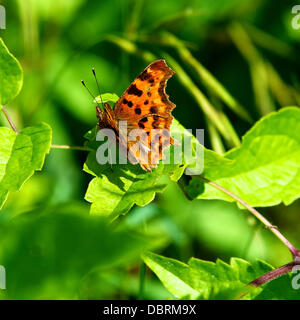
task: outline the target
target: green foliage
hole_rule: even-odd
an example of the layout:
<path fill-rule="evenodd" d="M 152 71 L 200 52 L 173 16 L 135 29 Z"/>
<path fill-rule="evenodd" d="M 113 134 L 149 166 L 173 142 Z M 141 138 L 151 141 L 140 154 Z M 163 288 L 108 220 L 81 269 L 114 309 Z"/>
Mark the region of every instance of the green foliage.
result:
<path fill-rule="evenodd" d="M 249 261 L 256 259 L 261 259 L 275 265 L 282 265 L 289 261 L 291 255 L 279 241 L 275 241 L 270 231 L 261 225 L 246 211 L 241 211 L 235 203 L 221 201 L 219 200 L 197 200 L 192 201 L 188 200 L 179 187 L 174 183 L 169 185 L 159 199 L 159 207 L 156 202 L 146 207 L 148 209 L 133 210 L 126 218 L 141 219 L 141 227 L 143 226 L 142 222 L 147 223 L 148 230 L 157 230 L 166 229 L 173 243 L 180 244 L 179 255 L 180 259 L 186 260 L 192 255 L 193 249 L 191 245 L 201 247 L 201 254 L 193 256 L 212 260 L 218 257 L 222 259 L 229 259 L 229 257 L 240 257 Z M 214 252 L 213 256 L 205 256 L 205 252 Z M 190 243 L 189 239 L 193 239 L 193 244 Z M 153 216 L 162 218 L 154 219 Z M 168 251 L 168 256 L 172 257 Z M 290 215 L 286 212 L 286 216 Z M 271 246 L 272 250 L 268 250 Z"/>
<path fill-rule="evenodd" d="M 300 150 L 299 146 L 300 142 L 300 110 L 297 108 L 290 107 L 271 114 L 263 118 L 243 137 L 243 141 L 241 147 L 236 148 L 226 153 L 222 159 L 219 158 L 217 162 L 205 158 L 205 169 L 202 175 L 210 180 L 215 182 L 230 191 L 237 195 L 252 206 L 269 206 L 276 205 L 282 202 L 287 205 L 291 203 L 300 196 L 300 172 L 299 168 L 300 162 Z M 201 199 L 220 199 L 228 201 L 234 201 L 231 197 L 207 184 L 204 185 L 198 178 L 194 178 L 190 183 L 187 190 L 192 196 Z"/>
<path fill-rule="evenodd" d="M 204 169 L 203 176 L 219 184 L 253 206 L 269 206 L 278 204 L 282 201 L 287 205 L 299 197 L 300 193 L 299 185 L 299 166 L 300 160 L 299 146 L 299 133 L 294 129 L 300 121 L 300 112 L 298 108 L 289 107 L 283 109 L 264 118 L 253 127 L 244 137 L 241 147 L 233 149 L 222 157 L 212 151 L 204 149 Z M 96 156 L 94 151 L 89 156 L 85 166 L 86 171 L 96 176 L 91 183 L 86 194 L 86 199 L 92 203 L 92 212 L 97 214 L 112 215 L 113 218 L 128 211 L 134 203 L 143 206 L 153 200 L 155 193 L 164 190 L 165 184 L 156 184 L 157 179 L 165 174 L 172 174 L 174 170 L 169 170 L 169 165 L 160 164 L 159 168 L 152 173 L 145 173 L 137 166 L 124 166 L 114 165 L 112 169 L 107 165 L 100 168 L 96 161 Z M 202 182 L 199 178 L 194 177 L 186 189 L 191 197 L 202 199 L 220 199 L 230 201 L 234 201 L 231 197 Z M 170 131 L 175 136 L 179 133 L 187 135 L 187 131 L 175 120 Z M 192 144 L 194 150 L 199 142 L 193 137 Z M 95 146 L 94 142 L 90 142 L 90 146 Z M 95 137 L 95 132 L 89 136 Z M 257 181 L 264 181 L 258 185 Z M 181 177 L 180 173 L 175 180 Z"/>
<path fill-rule="evenodd" d="M 65 210 L 52 208 L 50 212 L 46 213 L 40 212 L 30 213 L 25 216 L 21 216 L 0 225 L 1 235 L 1 247 L 0 260 L 7 270 L 7 289 L 0 293 L 7 299 L 73 299 L 77 297 L 79 287 L 84 281 L 83 277 L 91 271 L 99 268 L 108 270 L 117 265 L 127 263 L 135 258 L 145 249 L 153 246 L 153 241 L 142 236 L 124 231 L 117 231 L 102 218 L 79 214 L 70 208 Z"/>
<path fill-rule="evenodd" d="M 157 192 L 162 192 L 166 186 L 166 181 L 163 177 L 169 177 L 171 182 L 178 180 L 183 173 L 186 166 L 185 164 L 166 164 L 160 163 L 157 169 L 150 173 L 141 169 L 139 165 L 125 164 L 127 165 L 113 164 L 111 167 L 109 164 L 99 165 L 96 158 L 96 150 L 100 143 L 95 142 L 96 129 L 89 132 L 85 137 L 90 140 L 85 144 L 95 150 L 90 153 L 84 165 L 84 170 L 96 177 L 90 183 L 84 199 L 92 203 L 91 208 L 91 213 L 93 214 L 109 216 L 113 219 L 119 215 L 127 213 L 134 204 L 141 206 L 145 206 L 153 200 Z M 176 135 L 185 135 L 189 134 L 177 121 L 173 121 L 171 132 Z M 170 159 L 172 159 L 174 147 L 171 147 L 170 154 Z M 118 159 L 119 153 L 116 154 Z"/>
<path fill-rule="evenodd" d="M 93 96 L 99 92 L 90 70 L 94 67 L 97 72 L 101 92 L 117 92 L 102 94 L 103 102 L 113 104 L 146 65 L 157 59 L 165 59 L 176 73 L 168 83 L 167 93 L 177 106 L 173 112 L 172 135 L 189 136 L 194 156 L 198 146 L 204 155 L 204 169 L 202 176 L 223 186 L 254 206 L 265 206 L 261 213 L 269 218 L 299 248 L 299 162 L 299 108 L 286 106 L 297 106 L 300 102 L 297 54 L 299 32 L 291 27 L 291 8 L 287 3 L 275 7 L 271 1 L 206 0 L 200 1 L 167 0 L 154 3 L 136 0 L 112 1 L 67 0 L 54 5 L 52 0 L 31 0 L 30 5 L 25 1 L 4 1 L 9 27 L 1 32 L 6 44 L 0 38 L 0 105 L 9 104 L 5 117 L 0 116 L 0 262 L 7 270 L 7 290 L 0 290 L 0 299 L 166 299 L 171 297 L 181 299 L 299 299 L 299 291 L 292 288 L 293 275 L 285 275 L 259 288 L 251 288 L 246 284 L 273 268 L 266 261 L 277 267 L 290 261 L 289 251 L 247 213 L 241 211 L 229 197 L 197 178 L 183 174 L 185 169 L 193 167 L 187 158 L 182 159 L 181 164 L 161 164 L 151 173 L 144 172 L 138 165 L 98 165 L 95 152 L 102 143 L 95 141 L 96 128 L 87 133 L 84 148 L 82 136 L 86 130 L 96 124 L 95 102 L 102 104 L 98 96 L 93 103 L 79 81 L 84 78 Z M 185 128 L 205 128 L 205 149 Z M 62 145 L 51 151 L 42 174 L 33 174 L 41 169 L 52 142 L 53 132 L 53 143 Z M 159 278 L 140 270 L 142 254 L 144 260 Z M 24 86 L 22 90 L 23 72 L 19 62 L 12 56 L 7 47 L 21 60 L 24 73 Z M 163 255 L 144 253 L 155 249 Z M 17 133 L 8 128 L 7 119 Z M 171 158 L 176 147 L 170 147 Z M 240 138 L 248 130 L 241 143 Z"/>
<path fill-rule="evenodd" d="M 92 203 L 91 210 L 91 214 L 106 215 L 114 218 L 121 214 L 127 213 L 131 207 L 135 204 L 143 207 L 153 200 L 156 192 L 162 192 L 167 184 L 163 183 L 159 183 L 159 179 L 164 173 L 164 169 L 162 166 L 152 174 L 145 173 L 137 166 L 129 165 L 128 168 L 121 168 L 118 166 L 112 170 L 108 169 L 101 174 L 101 177 L 94 178 L 90 183 L 85 196 L 85 199 Z"/>
<path fill-rule="evenodd" d="M 50 127 L 46 123 L 25 128 L 17 134 L 11 129 L 0 127 L 0 135 L 1 139 L 0 150 L 0 207 L 2 207 L 10 191 L 15 191 L 19 190 L 26 180 L 32 176 L 36 170 L 41 170 L 43 166 L 45 155 L 49 152 L 51 141 L 52 132 Z"/>
<path fill-rule="evenodd" d="M 294 274 L 286 274 L 277 279 L 274 280 L 268 283 L 263 286 L 263 290 L 255 297 L 255 300 L 300 300 L 300 298 L 299 291 L 292 286 L 294 276 L 295 278 L 298 273 L 298 278 L 299 276 L 298 272 Z"/>
<path fill-rule="evenodd" d="M 118 95 L 109 93 L 105 93 L 100 96 L 102 97 L 98 96 L 96 97 L 94 102 L 96 102 L 100 104 L 103 102 L 104 103 L 106 103 L 107 102 L 112 104 L 112 106 L 117 102 L 119 98 Z"/>
<path fill-rule="evenodd" d="M 22 87 L 23 81 L 23 73 L 20 65 L 16 58 L 11 54 L 1 38 L 0 39 L 0 97 L 0 106 L 8 103 L 16 97 L 20 91 Z"/>
<path fill-rule="evenodd" d="M 190 258 L 188 265 L 174 259 L 168 258 L 148 252 L 143 255 L 143 259 L 147 265 L 158 277 L 169 291 L 178 299 L 233 299 L 241 297 L 248 298 L 260 293 L 261 289 L 254 290 L 254 288 L 246 285 L 250 282 L 268 271 L 272 270 L 271 266 L 262 261 L 257 260 L 250 264 L 250 263 L 242 259 L 236 258 L 231 258 L 229 265 L 219 259 L 214 263 L 194 258 Z"/>
<path fill-rule="evenodd" d="M 19 190 L 26 180 L 30 178 L 34 173 L 34 171 L 42 169 L 46 153 L 49 153 L 52 135 L 52 130 L 47 124 L 43 123 L 32 127 L 28 127 L 17 133 L 10 129 L 4 127 L 0 127 L 0 136 L 1 140 L 0 149 L 0 209 L 3 205 L 9 192 Z M 17 59 L 10 54 L 2 39 L 0 39 L 0 77 L 1 81 L 0 92 L 0 104 L 5 104 L 9 102 L 18 94 L 21 89 L 23 80 L 23 75 L 21 67 Z"/>

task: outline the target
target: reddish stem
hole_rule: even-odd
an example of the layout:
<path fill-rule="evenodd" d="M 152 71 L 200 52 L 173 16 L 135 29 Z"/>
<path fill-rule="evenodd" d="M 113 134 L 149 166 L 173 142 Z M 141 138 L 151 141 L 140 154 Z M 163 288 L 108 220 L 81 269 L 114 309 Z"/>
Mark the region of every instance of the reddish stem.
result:
<path fill-rule="evenodd" d="M 269 229 L 277 236 L 290 251 L 293 257 L 293 261 L 285 265 L 271 271 L 265 274 L 254 280 L 249 284 L 257 287 L 262 285 L 287 273 L 292 271 L 293 267 L 296 265 L 300 265 L 300 251 L 291 244 L 281 233 L 276 226 L 274 226 L 263 216 L 255 209 L 243 200 L 236 195 L 216 183 L 209 180 L 203 177 L 199 176 L 204 182 L 209 184 L 215 188 L 223 192 L 231 197 L 241 204 L 246 208 Z"/>
<path fill-rule="evenodd" d="M 5 116 L 11 127 L 15 132 L 16 133 L 18 133 L 18 131 L 15 126 L 11 119 L 10 118 L 7 112 L 4 107 L 3 105 L 1 108 L 1 109 Z"/>
<path fill-rule="evenodd" d="M 257 287 L 262 285 L 285 274 L 292 271 L 292 270 L 295 265 L 299 265 L 300 264 L 295 261 L 294 261 L 271 271 L 263 275 L 249 283 L 249 285 L 252 285 Z"/>
<path fill-rule="evenodd" d="M 239 197 L 223 187 L 214 182 L 207 179 L 203 177 L 199 176 L 200 179 L 209 184 L 215 188 L 223 192 L 231 197 L 241 204 L 247 209 L 259 220 L 264 224 L 266 228 L 270 229 L 273 234 L 277 236 L 277 237 L 290 251 L 294 259 L 296 259 L 296 257 L 300 258 L 300 251 L 291 244 L 281 233 L 276 226 L 274 226 L 263 216 L 255 209 Z"/>

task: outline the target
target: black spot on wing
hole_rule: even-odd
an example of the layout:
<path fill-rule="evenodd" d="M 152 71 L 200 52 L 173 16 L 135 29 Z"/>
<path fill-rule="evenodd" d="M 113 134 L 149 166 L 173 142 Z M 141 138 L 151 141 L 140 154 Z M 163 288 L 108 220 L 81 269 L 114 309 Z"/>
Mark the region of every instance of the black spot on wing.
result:
<path fill-rule="evenodd" d="M 140 121 L 138 124 L 141 129 L 144 129 L 145 127 L 145 125 Z"/>
<path fill-rule="evenodd" d="M 162 97 L 161 95 L 161 101 L 164 103 L 168 103 L 168 100 L 164 94 Z"/>
<path fill-rule="evenodd" d="M 150 113 L 155 114 L 158 112 L 158 108 L 156 106 L 152 106 L 150 109 Z"/>
<path fill-rule="evenodd" d="M 158 89 L 158 93 L 160 96 L 164 96 L 164 87 L 159 87 Z"/>
<path fill-rule="evenodd" d="M 148 74 L 147 70 L 144 70 L 140 75 L 138 78 L 143 81 L 147 80 L 151 77 L 149 73 Z"/>
<path fill-rule="evenodd" d="M 135 95 L 139 97 L 143 94 L 143 91 L 138 89 L 135 84 L 132 84 L 129 88 L 127 92 L 127 93 L 131 95 Z"/>
<path fill-rule="evenodd" d="M 135 108 L 135 113 L 139 115 L 140 113 L 141 115 L 141 109 L 138 107 Z"/>

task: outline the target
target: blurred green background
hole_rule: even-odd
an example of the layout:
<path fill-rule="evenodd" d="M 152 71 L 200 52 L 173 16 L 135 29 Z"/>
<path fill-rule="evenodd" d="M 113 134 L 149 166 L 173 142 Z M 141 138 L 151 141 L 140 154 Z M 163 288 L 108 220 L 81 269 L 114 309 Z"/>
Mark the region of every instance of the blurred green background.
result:
<path fill-rule="evenodd" d="M 0 2 L 6 9 L 7 26 L 0 33 L 9 49 L 20 61 L 24 71 L 24 85 L 21 93 L 7 108 L 17 127 L 21 128 L 43 121 L 51 125 L 53 132 L 53 144 L 84 145 L 83 135 L 96 124 L 95 106 L 79 81 L 83 78 L 93 93 L 97 94 L 96 84 L 92 77 L 91 68 L 95 66 L 102 92 L 121 94 L 135 77 L 155 58 L 165 58 L 177 73 L 169 82 L 167 90 L 171 101 L 178 105 L 172 114 L 187 128 L 205 128 L 205 146 L 221 153 L 239 144 L 241 136 L 261 117 L 284 106 L 300 105 L 299 55 L 300 31 L 292 28 L 291 22 L 294 16 L 291 11 L 297 1 L 245 0 L 177 0 L 146 1 L 142 0 L 10 0 Z M 86 157 L 86 152 L 53 149 L 46 159 L 44 170 L 34 175 L 23 187 L 21 191 L 11 194 L 0 215 L 1 227 L 5 235 L 0 241 L 4 252 L 1 256 L 8 273 L 7 283 L 13 283 L 8 294 L 10 298 L 33 299 L 37 298 L 128 299 L 144 298 L 163 299 L 170 296 L 153 274 L 147 271 L 145 277 L 139 254 L 146 247 L 167 256 L 186 262 L 191 256 L 214 261 L 217 257 L 228 261 L 233 255 L 249 260 L 260 258 L 276 266 L 290 261 L 289 251 L 268 231 L 264 229 L 245 211 L 239 210 L 235 204 L 218 201 L 188 201 L 176 183 L 171 183 L 163 194 L 158 194 L 153 202 L 145 207 L 134 207 L 128 214 L 109 225 L 104 221 L 95 218 L 95 223 L 88 218 L 89 204 L 83 199 L 91 177 L 81 170 Z M 299 247 L 299 200 L 288 207 L 282 205 L 260 210 L 293 243 Z M 217 79 L 223 86 L 219 95 L 211 86 L 211 79 Z M 207 111 L 205 98 L 214 112 Z M 133 235 L 144 239 L 139 245 Z M 1 115 L 0 125 L 8 125 Z M 30 220 L 32 216 L 42 216 L 36 220 Z M 203 70 L 208 70 L 213 77 L 208 76 Z M 80 248 L 71 254 L 74 246 Z M 119 247 L 118 243 L 124 241 L 124 246 Z M 92 228 L 94 237 L 89 237 Z M 76 243 L 71 242 L 78 236 Z M 48 213 L 44 219 L 42 213 Z"/>

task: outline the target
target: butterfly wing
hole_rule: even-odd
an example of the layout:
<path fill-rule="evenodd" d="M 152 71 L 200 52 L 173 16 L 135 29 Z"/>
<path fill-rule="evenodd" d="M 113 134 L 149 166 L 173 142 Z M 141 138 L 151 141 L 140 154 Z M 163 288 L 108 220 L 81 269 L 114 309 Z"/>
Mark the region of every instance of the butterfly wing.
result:
<path fill-rule="evenodd" d="M 167 66 L 164 60 L 158 60 L 149 65 L 132 83 L 117 102 L 114 109 L 117 120 L 126 120 L 131 123 L 137 123 L 138 120 L 148 115 L 153 114 L 165 117 L 170 116 L 171 111 L 175 108 L 174 104 L 168 100 L 168 96 L 165 91 L 167 81 L 175 72 Z"/>
<path fill-rule="evenodd" d="M 175 143 L 169 132 L 173 117 L 171 114 L 176 105 L 169 101 L 168 96 L 165 91 L 167 81 L 175 72 L 167 66 L 164 60 L 158 60 L 149 65 L 133 82 L 117 102 L 114 109 L 115 116 L 117 121 L 127 121 L 128 135 L 132 129 L 142 129 L 147 133 L 140 138 L 140 145 L 146 150 L 152 150 L 146 155 L 142 155 L 140 150 L 133 150 L 136 159 L 141 165 L 144 170 L 150 171 L 157 166 L 158 161 L 162 159 L 162 155 L 163 149 Z M 133 143 L 128 140 L 128 148 L 132 147 Z"/>

